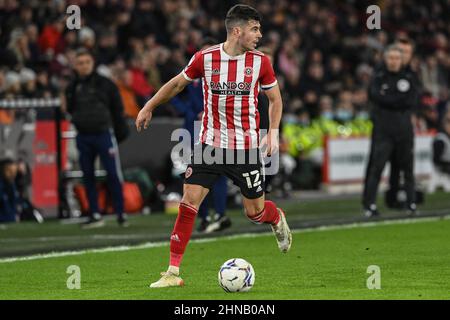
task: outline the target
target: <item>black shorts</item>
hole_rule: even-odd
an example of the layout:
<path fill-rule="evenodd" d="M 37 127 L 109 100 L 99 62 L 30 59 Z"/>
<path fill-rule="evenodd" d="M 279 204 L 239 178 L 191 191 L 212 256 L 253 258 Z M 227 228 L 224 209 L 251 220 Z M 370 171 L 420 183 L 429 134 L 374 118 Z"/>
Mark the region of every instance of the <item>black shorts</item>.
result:
<path fill-rule="evenodd" d="M 255 199 L 261 197 L 264 193 L 265 186 L 264 185 L 264 169 L 262 165 L 259 149 L 243 150 L 236 150 L 216 148 L 205 144 L 196 146 L 191 157 L 191 161 L 186 170 L 184 183 L 189 184 L 200 185 L 210 190 L 218 178 L 222 175 L 224 175 L 231 179 L 235 185 L 239 187 L 243 196 L 249 199 Z M 201 149 L 201 157 L 199 152 Z"/>

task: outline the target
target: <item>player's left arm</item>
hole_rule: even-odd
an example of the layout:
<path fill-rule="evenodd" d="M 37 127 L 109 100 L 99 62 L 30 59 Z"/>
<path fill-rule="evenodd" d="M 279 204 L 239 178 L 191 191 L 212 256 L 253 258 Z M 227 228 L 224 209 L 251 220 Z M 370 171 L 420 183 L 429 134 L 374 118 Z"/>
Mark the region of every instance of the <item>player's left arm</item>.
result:
<path fill-rule="evenodd" d="M 282 108 L 283 110 L 281 94 L 278 85 L 275 85 L 275 86 L 265 91 L 266 96 L 268 97 L 269 103 L 269 117 L 270 125 L 269 130 L 275 129 L 273 130 L 275 130 L 279 129 L 280 124 L 282 115 Z"/>
<path fill-rule="evenodd" d="M 269 131 L 261 144 L 268 144 L 265 153 L 269 156 L 277 151 L 279 146 L 279 129 L 282 113 L 282 100 L 280 91 L 271 62 L 267 56 L 263 56 L 261 65 L 260 82 L 261 86 L 269 100 Z"/>
<path fill-rule="evenodd" d="M 279 128 L 281 120 L 283 107 L 281 95 L 280 90 L 278 85 L 276 85 L 271 88 L 264 91 L 269 101 L 269 131 L 267 134 L 267 150 L 266 152 L 269 156 L 277 151 L 279 147 Z"/>

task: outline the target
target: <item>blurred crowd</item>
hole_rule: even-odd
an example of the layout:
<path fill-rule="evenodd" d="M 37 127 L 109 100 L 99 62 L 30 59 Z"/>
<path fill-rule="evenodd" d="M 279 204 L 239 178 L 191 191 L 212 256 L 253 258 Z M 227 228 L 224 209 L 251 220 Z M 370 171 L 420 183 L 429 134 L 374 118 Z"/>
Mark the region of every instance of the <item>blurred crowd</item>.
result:
<path fill-rule="evenodd" d="M 341 1 L 337 0 L 305 1 L 296 0 L 226 1 L 186 0 L 88 0 L 67 1 L 63 0 L 0 0 L 0 98 L 21 97 L 47 97 L 57 95 L 65 88 L 72 74 L 71 65 L 77 48 L 83 46 L 95 52 L 99 73 L 112 78 L 119 87 L 127 116 L 134 118 L 143 104 L 170 78 L 180 72 L 195 52 L 201 47 L 203 39 L 208 36 L 224 41 L 226 37 L 224 19 L 227 9 L 239 2 L 254 6 L 262 15 L 263 39 L 260 44 L 274 53 L 274 66 L 284 99 L 284 132 L 288 141 L 288 152 L 294 157 L 304 156 L 311 150 L 320 146 L 324 134 L 344 135 L 371 133 L 367 89 L 373 70 L 381 63 L 383 47 L 399 38 L 411 38 L 415 44 L 415 54 L 410 66 L 418 73 L 424 89 L 415 119 L 416 131 L 432 130 L 438 128 L 439 118 L 449 101 L 450 65 L 450 24 L 448 20 L 450 1 L 360 0 Z M 69 30 L 66 26 L 66 9 L 71 3 L 81 7 L 81 30 Z M 375 3 L 381 7 L 381 30 L 368 30 L 366 7 Z M 176 109 L 169 105 L 157 109 L 155 116 L 177 116 Z M 0 123 L 13 122 L 13 112 L 0 111 Z"/>

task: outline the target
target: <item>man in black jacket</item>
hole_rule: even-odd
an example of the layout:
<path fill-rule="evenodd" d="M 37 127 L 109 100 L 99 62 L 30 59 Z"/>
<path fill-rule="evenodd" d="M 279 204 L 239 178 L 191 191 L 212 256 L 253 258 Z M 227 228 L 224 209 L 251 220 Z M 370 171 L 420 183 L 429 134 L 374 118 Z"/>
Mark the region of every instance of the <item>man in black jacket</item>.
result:
<path fill-rule="evenodd" d="M 389 184 L 389 189 L 386 194 L 386 203 L 388 207 L 395 208 L 401 208 L 404 204 L 398 201 L 398 191 L 402 188 L 401 181 L 401 172 L 398 165 L 395 160 L 394 154 L 389 161 L 391 165 L 390 171 Z M 402 51 L 402 61 L 405 73 L 408 73 L 418 89 L 420 91 L 422 87 L 418 76 L 416 72 L 412 70 L 411 65 L 411 61 L 413 56 L 414 50 L 414 45 L 412 41 L 406 38 L 399 38 L 395 43 Z M 412 110 L 417 111 L 420 97 L 420 93 L 419 93 L 416 100 L 411 107 Z"/>
<path fill-rule="evenodd" d="M 75 67 L 76 77 L 69 85 L 66 91 L 67 112 L 72 115 L 72 121 L 78 132 L 76 140 L 79 156 L 80 166 L 83 172 L 83 179 L 88 198 L 90 211 L 89 219 L 83 227 L 89 228 L 102 226 L 104 222 L 99 214 L 98 199 L 96 187 L 94 164 L 96 157 L 99 156 L 103 166 L 108 175 L 108 184 L 112 197 L 114 210 L 117 215 L 119 225 L 126 225 L 126 220 L 123 213 L 124 207 L 122 188 L 122 175 L 116 136 L 119 141 L 125 138 L 127 134 L 122 102 L 118 89 L 113 82 L 94 71 L 94 58 L 88 50 L 80 49 L 76 55 Z"/>
<path fill-rule="evenodd" d="M 415 213 L 416 209 L 414 189 L 413 161 L 414 141 L 414 133 L 411 119 L 412 107 L 418 99 L 418 88 L 412 74 L 405 71 L 402 67 L 402 51 L 397 45 L 391 45 L 385 50 L 383 67 L 375 72 L 369 87 L 369 98 L 373 104 L 372 119 L 374 124 L 369 162 L 367 167 L 363 198 L 364 212 L 366 216 L 371 217 L 379 215 L 376 204 L 377 190 L 385 164 L 393 156 L 400 170 L 404 172 L 404 180 L 407 197 L 407 206 L 411 214 Z"/>

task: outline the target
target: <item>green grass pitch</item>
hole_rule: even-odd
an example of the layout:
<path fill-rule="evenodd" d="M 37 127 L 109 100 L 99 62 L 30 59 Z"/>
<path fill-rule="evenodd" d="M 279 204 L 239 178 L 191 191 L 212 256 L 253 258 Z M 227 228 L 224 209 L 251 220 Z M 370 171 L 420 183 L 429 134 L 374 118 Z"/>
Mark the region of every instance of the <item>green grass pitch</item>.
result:
<path fill-rule="evenodd" d="M 13 262 L 0 262 L 0 299 L 218 299 L 422 299 L 450 299 L 450 219 L 432 219 L 407 223 L 380 224 L 371 226 L 323 230 L 314 230 L 295 232 L 291 252 L 282 255 L 278 250 L 274 237 L 269 234 L 258 234 L 253 237 L 220 238 L 211 241 L 190 243 L 182 265 L 182 275 L 186 286 L 179 288 L 149 289 L 149 283 L 158 279 L 159 272 L 165 270 L 168 260 L 168 245 L 151 248 L 132 249 L 124 251 L 95 253 Z M 225 260 L 235 257 L 243 258 L 252 263 L 256 273 L 255 286 L 247 293 L 226 293 L 218 286 L 217 273 L 220 266 Z M 66 284 L 69 275 L 66 271 L 69 265 L 78 265 L 81 271 L 81 290 L 68 290 Z M 369 290 L 365 285 L 370 274 L 366 272 L 369 265 L 378 265 L 381 271 L 381 289 Z"/>

